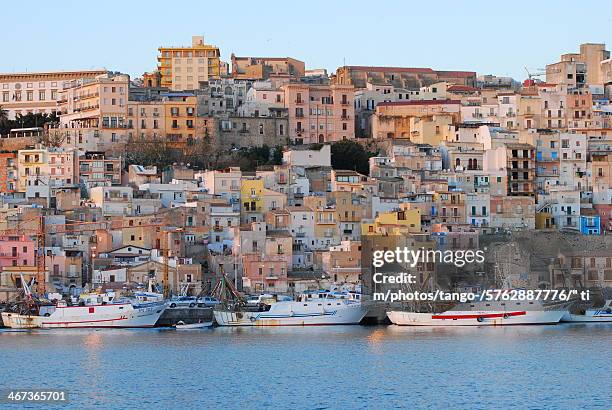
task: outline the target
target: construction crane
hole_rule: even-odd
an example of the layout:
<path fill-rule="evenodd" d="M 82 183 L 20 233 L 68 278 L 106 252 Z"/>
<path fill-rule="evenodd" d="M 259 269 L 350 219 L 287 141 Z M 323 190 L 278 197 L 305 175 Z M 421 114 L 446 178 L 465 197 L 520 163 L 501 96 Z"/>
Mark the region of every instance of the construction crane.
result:
<path fill-rule="evenodd" d="M 534 78 L 539 77 L 546 75 L 546 74 L 545 70 L 541 69 L 536 69 L 539 71 L 537 72 L 531 73 L 527 67 L 525 66 L 524 68 L 528 76 L 528 79 L 531 80 Z"/>

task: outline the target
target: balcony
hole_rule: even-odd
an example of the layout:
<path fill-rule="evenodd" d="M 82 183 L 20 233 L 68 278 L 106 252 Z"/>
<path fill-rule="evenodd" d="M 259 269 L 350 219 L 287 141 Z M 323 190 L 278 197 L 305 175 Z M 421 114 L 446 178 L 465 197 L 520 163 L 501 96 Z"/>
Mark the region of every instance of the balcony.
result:
<path fill-rule="evenodd" d="M 295 132 L 299 134 L 300 133 L 304 133 L 305 131 L 305 129 L 301 128 L 297 128 L 296 127 Z"/>
<path fill-rule="evenodd" d="M 350 116 L 346 115 L 341 115 L 341 119 L 344 120 L 349 120 L 350 118 Z"/>
<path fill-rule="evenodd" d="M 301 99 L 296 99 L 295 102 L 295 104 L 305 104 L 305 101 Z"/>
<path fill-rule="evenodd" d="M 222 232 L 223 230 L 223 226 L 218 225 L 214 225 L 216 226 L 213 226 L 213 231 L 218 232 Z"/>
<path fill-rule="evenodd" d="M 303 238 L 305 237 L 305 233 L 303 232 L 296 232 L 295 235 L 295 237 L 299 238 Z"/>
<path fill-rule="evenodd" d="M 346 106 L 350 105 L 351 103 L 350 101 L 346 100 L 342 100 L 341 103 L 341 105 Z"/>
<path fill-rule="evenodd" d="M 304 114 L 302 113 L 296 113 L 295 116 L 297 118 L 304 118 Z"/>
<path fill-rule="evenodd" d="M 343 232 L 344 234 L 351 235 L 353 232 L 353 230 L 349 229 L 344 229 Z"/>

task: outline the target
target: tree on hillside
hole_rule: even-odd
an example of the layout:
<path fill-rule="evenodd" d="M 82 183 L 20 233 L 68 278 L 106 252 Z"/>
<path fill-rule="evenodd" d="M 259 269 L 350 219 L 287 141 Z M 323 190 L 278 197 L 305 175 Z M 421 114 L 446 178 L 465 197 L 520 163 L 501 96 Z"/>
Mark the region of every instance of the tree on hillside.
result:
<path fill-rule="evenodd" d="M 5 134 L 7 134 L 10 129 L 9 125 L 10 121 L 8 117 L 8 111 L 2 108 L 4 107 L 0 106 L 0 135 Z"/>
<path fill-rule="evenodd" d="M 55 113 L 51 114 L 39 113 L 30 113 L 23 115 L 17 114 L 15 119 L 13 120 L 8 119 L 8 112 L 0 107 L 0 134 L 8 134 L 12 128 L 25 128 L 42 127 L 47 123 L 59 122 L 59 119 Z"/>
<path fill-rule="evenodd" d="M 154 165 L 161 169 L 176 162 L 183 162 L 184 158 L 178 150 L 172 148 L 165 140 L 155 139 L 146 139 L 142 140 L 130 139 L 125 145 L 124 157 L 126 166 L 134 164 L 138 165 L 149 166 Z"/>
<path fill-rule="evenodd" d="M 349 140 L 344 140 L 331 144 L 331 161 L 333 169 L 338 169 L 353 170 L 365 175 L 369 175 L 369 158 L 377 154 L 368 151 L 359 143 Z"/>

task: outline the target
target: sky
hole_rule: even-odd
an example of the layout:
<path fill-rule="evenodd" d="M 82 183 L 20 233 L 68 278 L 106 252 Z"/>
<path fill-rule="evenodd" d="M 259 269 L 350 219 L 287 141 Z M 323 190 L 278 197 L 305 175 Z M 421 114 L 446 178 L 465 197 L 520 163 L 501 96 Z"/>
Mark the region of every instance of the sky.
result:
<path fill-rule="evenodd" d="M 604 43 L 612 50 L 612 0 L 554 1 L 490 0 L 380 1 L 273 1 L 257 2 L 237 0 L 231 1 L 128 1 L 78 1 L 58 0 L 33 3 L 21 0 L 1 3 L 3 41 L 0 47 L 0 72 L 47 71 L 104 68 L 137 76 L 156 67 L 157 47 L 191 45 L 191 35 L 204 35 L 206 43 L 220 47 L 222 60 L 228 61 L 231 53 L 241 56 L 292 57 L 305 61 L 307 69 L 326 68 L 331 73 L 344 64 L 385 66 L 426 67 L 442 70 L 468 70 L 483 74 L 511 76 L 518 80 L 526 79 L 525 66 L 533 72 L 559 60 L 561 54 L 579 51 L 579 44 L 586 42 Z"/>

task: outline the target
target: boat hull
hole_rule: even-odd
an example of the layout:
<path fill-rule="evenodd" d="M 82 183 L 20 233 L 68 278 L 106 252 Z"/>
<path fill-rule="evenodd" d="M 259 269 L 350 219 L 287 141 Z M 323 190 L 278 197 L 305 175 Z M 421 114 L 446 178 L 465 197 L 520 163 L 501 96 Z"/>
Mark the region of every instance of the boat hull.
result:
<path fill-rule="evenodd" d="M 366 314 L 368 309 L 363 305 L 349 305 L 338 309 L 318 312 L 307 312 L 301 313 L 295 312 L 284 313 L 271 311 L 267 312 L 239 312 L 223 310 L 214 310 L 214 318 L 218 325 L 223 326 L 294 326 L 327 325 L 350 325 L 359 324 Z"/>
<path fill-rule="evenodd" d="M 4 326 L 9 328 L 16 329 L 28 329 L 39 328 L 41 321 L 42 317 L 38 316 L 26 315 L 22 315 L 14 313 L 6 312 L 2 312 L 2 319 Z"/>
<path fill-rule="evenodd" d="M 183 324 L 177 324 L 173 326 L 178 330 L 187 330 L 200 329 L 209 328 L 213 326 L 213 322 L 202 322 L 204 323 Z"/>
<path fill-rule="evenodd" d="M 48 316 L 30 316 L 4 312 L 2 315 L 5 326 L 18 329 L 25 329 L 40 328 L 44 329 L 67 328 L 138 328 L 153 327 L 165 309 L 165 305 L 161 303 L 154 303 L 141 306 L 135 306 L 129 304 L 114 304 L 90 306 L 58 307 Z"/>
<path fill-rule="evenodd" d="M 583 315 L 579 315 L 567 313 L 563 316 L 561 320 L 562 322 L 577 323 L 593 323 L 612 322 L 612 314 L 604 313 L 606 312 L 601 313 L 593 312 L 588 312 Z"/>
<path fill-rule="evenodd" d="M 500 311 L 449 311 L 439 314 L 407 312 L 403 311 L 391 311 L 387 312 L 387 316 L 393 324 L 405 326 L 490 326 L 525 325 L 555 324 L 559 322 L 565 313 L 565 311 L 550 310 L 537 311 L 533 310 L 531 311 L 514 311 L 510 312 Z"/>

